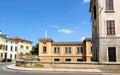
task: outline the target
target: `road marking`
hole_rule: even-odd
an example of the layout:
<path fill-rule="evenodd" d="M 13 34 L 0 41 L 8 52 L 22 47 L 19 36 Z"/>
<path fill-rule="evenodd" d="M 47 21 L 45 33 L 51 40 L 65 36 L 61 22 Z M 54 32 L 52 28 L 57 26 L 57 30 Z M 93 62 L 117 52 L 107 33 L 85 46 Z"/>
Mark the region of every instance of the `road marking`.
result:
<path fill-rule="evenodd" d="M 19 72 L 19 70 L 12 70 L 8 69 L 5 67 L 3 67 L 4 70 L 9 71 L 15 72 Z"/>
<path fill-rule="evenodd" d="M 3 67 L 4 70 L 8 71 L 12 71 L 14 70 L 10 70 L 5 67 Z"/>

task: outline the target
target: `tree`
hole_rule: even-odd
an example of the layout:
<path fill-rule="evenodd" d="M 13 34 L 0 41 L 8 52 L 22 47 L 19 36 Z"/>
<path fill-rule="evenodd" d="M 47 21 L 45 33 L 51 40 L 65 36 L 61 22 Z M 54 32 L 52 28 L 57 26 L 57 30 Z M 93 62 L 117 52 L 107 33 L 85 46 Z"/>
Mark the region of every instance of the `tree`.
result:
<path fill-rule="evenodd" d="M 36 45 L 32 47 L 32 49 L 31 54 L 34 55 L 38 55 L 39 53 L 39 43 L 36 44 Z"/>

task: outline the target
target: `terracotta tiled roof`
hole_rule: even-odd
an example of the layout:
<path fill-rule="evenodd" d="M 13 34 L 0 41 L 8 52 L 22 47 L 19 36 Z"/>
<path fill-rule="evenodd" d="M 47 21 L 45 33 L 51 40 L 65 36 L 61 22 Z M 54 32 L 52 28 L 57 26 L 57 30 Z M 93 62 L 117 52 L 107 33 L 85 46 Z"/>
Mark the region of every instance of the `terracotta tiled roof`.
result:
<path fill-rule="evenodd" d="M 14 37 L 10 39 L 14 40 L 18 40 L 26 42 L 28 42 L 33 43 L 31 41 L 18 37 Z"/>
<path fill-rule="evenodd" d="M 43 42 L 48 41 L 52 42 L 54 41 L 50 38 L 40 38 L 39 41 Z"/>

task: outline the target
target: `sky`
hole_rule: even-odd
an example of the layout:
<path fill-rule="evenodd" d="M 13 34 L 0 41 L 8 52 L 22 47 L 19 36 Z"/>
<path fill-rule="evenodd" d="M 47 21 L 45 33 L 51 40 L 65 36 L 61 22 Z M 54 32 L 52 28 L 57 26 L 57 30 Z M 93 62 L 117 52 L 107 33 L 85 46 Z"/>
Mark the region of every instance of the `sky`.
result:
<path fill-rule="evenodd" d="M 24 38 L 33 42 L 33 45 L 37 44 L 40 37 L 41 38 L 45 38 L 45 31 L 47 31 L 47 38 L 51 38 L 56 42 L 71 42 L 82 41 L 85 37 L 89 37 L 91 38 L 92 31 L 91 28 L 92 26 L 90 21 L 89 4 L 90 0 L 0 0 L 0 30 L 1 30 L 3 34 L 8 35 L 8 37 L 13 37 L 18 36 Z"/>

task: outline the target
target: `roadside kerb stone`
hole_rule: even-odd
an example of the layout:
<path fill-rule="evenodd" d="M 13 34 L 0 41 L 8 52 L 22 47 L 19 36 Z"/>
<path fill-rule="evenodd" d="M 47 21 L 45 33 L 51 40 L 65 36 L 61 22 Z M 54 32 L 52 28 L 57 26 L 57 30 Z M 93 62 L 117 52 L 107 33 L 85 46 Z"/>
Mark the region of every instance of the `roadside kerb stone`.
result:
<path fill-rule="evenodd" d="M 58 72 L 56 71 L 61 72 L 102 72 L 100 70 L 96 69 L 73 69 L 59 68 L 30 68 L 18 67 L 14 65 L 16 64 L 14 64 L 6 66 L 7 69 L 14 70 L 27 71 L 49 71 L 47 72 L 53 71 L 55 71 Z"/>

